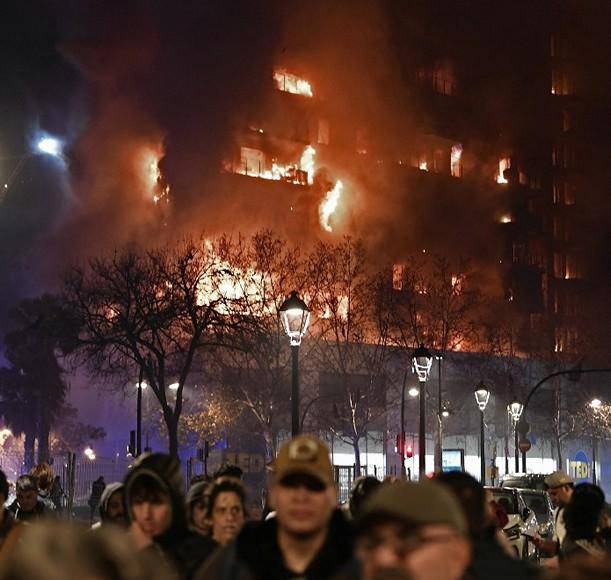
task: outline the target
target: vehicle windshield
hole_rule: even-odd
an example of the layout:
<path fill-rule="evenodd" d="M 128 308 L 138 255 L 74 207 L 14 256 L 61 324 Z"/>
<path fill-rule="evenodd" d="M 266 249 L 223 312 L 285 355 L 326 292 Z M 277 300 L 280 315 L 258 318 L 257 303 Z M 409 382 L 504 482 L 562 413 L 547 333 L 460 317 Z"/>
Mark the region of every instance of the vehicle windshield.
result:
<path fill-rule="evenodd" d="M 512 492 L 500 490 L 492 490 L 493 498 L 500 506 L 504 508 L 507 514 L 518 514 L 518 508 L 516 498 Z"/>
<path fill-rule="evenodd" d="M 522 496 L 528 508 L 529 508 L 534 512 L 539 523 L 548 523 L 550 516 L 549 508 L 546 499 L 543 495 L 522 492 Z"/>
<path fill-rule="evenodd" d="M 544 476 L 518 476 L 514 477 L 510 476 L 505 476 L 501 484 L 502 487 L 509 487 L 523 489 L 545 490 Z"/>

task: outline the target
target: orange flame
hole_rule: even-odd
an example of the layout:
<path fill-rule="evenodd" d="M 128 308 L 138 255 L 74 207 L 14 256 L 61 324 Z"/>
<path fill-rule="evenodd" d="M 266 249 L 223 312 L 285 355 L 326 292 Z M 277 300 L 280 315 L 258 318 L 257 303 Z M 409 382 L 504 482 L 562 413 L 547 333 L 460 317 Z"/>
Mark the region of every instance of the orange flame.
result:
<path fill-rule="evenodd" d="M 283 68 L 275 70 L 273 74 L 277 89 L 281 91 L 297 94 L 309 97 L 313 96 L 312 88 L 309 82 L 304 79 L 298 77 L 294 74 Z"/>
<path fill-rule="evenodd" d="M 138 164 L 139 170 L 143 184 L 145 190 L 155 204 L 164 199 L 169 202 L 170 187 L 164 181 L 159 164 L 164 155 L 163 149 L 160 147 L 154 149 L 147 147 L 142 150 Z"/>
<path fill-rule="evenodd" d="M 507 184 L 508 182 L 504 175 L 505 170 L 510 169 L 510 162 L 509 158 L 503 158 L 499 160 L 499 166 L 498 173 L 496 177 L 496 182 L 499 184 Z"/>
<path fill-rule="evenodd" d="M 319 220 L 322 227 L 325 231 L 332 232 L 333 230 L 329 222 L 331 216 L 335 211 L 337 209 L 343 188 L 343 184 L 341 180 L 338 180 L 333 188 L 327 192 L 325 197 L 319 207 Z"/>

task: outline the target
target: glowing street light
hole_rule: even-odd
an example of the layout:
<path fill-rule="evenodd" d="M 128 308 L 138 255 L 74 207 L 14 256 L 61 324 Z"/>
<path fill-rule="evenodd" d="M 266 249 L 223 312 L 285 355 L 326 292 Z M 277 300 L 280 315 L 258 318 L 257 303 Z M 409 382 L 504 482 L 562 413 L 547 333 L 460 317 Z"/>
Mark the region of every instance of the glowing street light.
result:
<path fill-rule="evenodd" d="M 44 154 L 59 158 L 62 154 L 62 142 L 58 139 L 50 136 L 46 136 L 39 139 L 36 145 L 38 152 Z"/>
<path fill-rule="evenodd" d="M 512 419 L 514 427 L 514 436 L 515 458 L 515 473 L 519 472 L 519 451 L 518 430 L 517 426 L 523 413 L 524 405 L 515 399 L 514 401 L 507 406 L 508 410 Z"/>
<path fill-rule="evenodd" d="M 419 389 L 416 387 L 411 387 L 408 391 L 409 396 L 413 398 L 418 397 L 420 393 Z"/>
<path fill-rule="evenodd" d="M 419 382 L 419 478 L 423 479 L 426 473 L 426 465 L 425 461 L 426 445 L 425 415 L 426 411 L 425 404 L 425 386 L 431 369 L 433 357 L 429 350 L 425 348 L 421 343 L 418 348 L 412 353 L 412 371 L 417 374 Z"/>
<path fill-rule="evenodd" d="M 172 383 L 167 387 L 171 390 L 175 392 L 177 391 L 179 387 L 179 383 L 177 382 L 173 382 L 175 383 Z"/>
<path fill-rule="evenodd" d="M 590 401 L 589 406 L 593 409 L 597 409 L 601 408 L 603 404 L 601 400 L 597 398 L 595 398 Z"/>
<path fill-rule="evenodd" d="M 84 454 L 90 461 L 94 461 L 96 459 L 96 455 L 94 451 L 91 447 L 87 447 L 84 451 Z"/>
<path fill-rule="evenodd" d="M 485 486 L 485 433 L 484 412 L 489 400 L 490 394 L 482 380 L 477 386 L 474 392 L 475 399 L 480 412 L 480 483 Z"/>
<path fill-rule="evenodd" d="M 300 430 L 299 419 L 299 348 L 301 341 L 307 330 L 310 320 L 310 310 L 303 300 L 299 296 L 297 291 L 292 291 L 289 296 L 279 308 L 279 314 L 285 331 L 290 340 L 292 360 L 292 392 L 291 396 L 292 436 L 298 435 Z"/>

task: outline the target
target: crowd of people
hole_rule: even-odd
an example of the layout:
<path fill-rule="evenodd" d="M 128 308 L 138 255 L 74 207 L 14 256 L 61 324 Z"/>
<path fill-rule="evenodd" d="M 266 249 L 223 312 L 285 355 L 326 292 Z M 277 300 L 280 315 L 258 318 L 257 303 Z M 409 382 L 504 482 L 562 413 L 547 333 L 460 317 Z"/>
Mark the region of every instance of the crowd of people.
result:
<path fill-rule="evenodd" d="M 43 464 L 15 481 L 16 500 L 5 507 L 10 487 L 3 472 L 0 476 L 0 580 L 50 579 L 123 580 L 261 580 L 265 579 L 402 580 L 551 579 L 560 580 L 611 580 L 611 515 L 601 488 L 590 484 L 575 484 L 564 472 L 554 472 L 545 481 L 556 510 L 554 539 L 532 538 L 549 565 L 541 566 L 518 559 L 502 532 L 503 514 L 478 481 L 464 473 L 443 473 L 416 483 L 391 478 L 382 482 L 370 476 L 356 480 L 347 506 L 338 506 L 333 470 L 326 445 L 315 437 L 301 435 L 282 444 L 273 466 L 262 519 L 249 517 L 247 495 L 239 468 L 226 468 L 211 478 L 194 479 L 186 494 L 179 459 L 160 453 L 144 454 L 134 464 L 123 481 L 108 484 L 98 479 L 89 504 L 99 510 L 100 520 L 90 528 L 54 517 L 53 485 L 55 481 L 51 467 Z"/>

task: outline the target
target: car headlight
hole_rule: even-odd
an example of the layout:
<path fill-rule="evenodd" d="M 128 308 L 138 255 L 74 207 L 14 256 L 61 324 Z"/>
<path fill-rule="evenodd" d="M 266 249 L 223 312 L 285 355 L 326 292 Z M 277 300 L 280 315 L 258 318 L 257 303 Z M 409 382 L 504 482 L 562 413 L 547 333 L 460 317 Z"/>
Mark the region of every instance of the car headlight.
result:
<path fill-rule="evenodd" d="M 509 528 L 505 529 L 504 528 L 504 532 L 510 540 L 517 539 L 520 535 L 521 532 L 519 523 Z"/>

